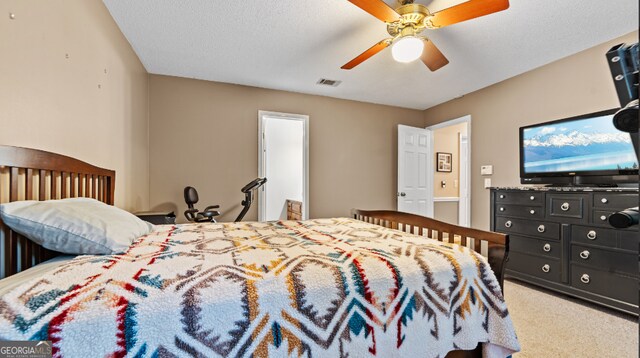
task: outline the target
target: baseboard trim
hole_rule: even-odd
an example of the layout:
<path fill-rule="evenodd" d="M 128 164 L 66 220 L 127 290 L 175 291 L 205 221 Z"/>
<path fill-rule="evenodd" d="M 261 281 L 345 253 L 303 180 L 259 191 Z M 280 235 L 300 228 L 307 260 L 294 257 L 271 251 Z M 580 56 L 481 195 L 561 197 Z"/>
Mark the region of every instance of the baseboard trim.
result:
<path fill-rule="evenodd" d="M 460 198 L 458 197 L 434 197 L 433 200 L 435 202 L 459 202 Z"/>

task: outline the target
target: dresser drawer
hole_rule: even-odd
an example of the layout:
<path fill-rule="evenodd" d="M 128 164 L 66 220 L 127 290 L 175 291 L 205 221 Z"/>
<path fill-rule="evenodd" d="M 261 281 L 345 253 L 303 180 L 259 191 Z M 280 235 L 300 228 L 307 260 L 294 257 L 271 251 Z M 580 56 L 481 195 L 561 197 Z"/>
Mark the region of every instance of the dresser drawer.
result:
<path fill-rule="evenodd" d="M 640 240 L 640 234 L 636 225 L 636 229 L 627 231 L 618 231 L 618 248 L 631 251 L 636 254 L 638 253 Z"/>
<path fill-rule="evenodd" d="M 594 193 L 594 202 L 593 206 L 596 208 L 607 208 L 622 209 L 639 206 L 638 194 L 605 193 Z"/>
<path fill-rule="evenodd" d="M 571 285 L 576 288 L 590 292 L 637 305 L 638 303 L 638 279 L 631 277 L 623 276 L 578 265 L 571 264 Z"/>
<path fill-rule="evenodd" d="M 585 209 L 588 196 L 584 195 L 579 196 L 575 195 L 568 196 L 566 195 L 548 195 L 548 205 L 549 211 L 548 215 L 551 217 L 570 218 L 581 219 L 586 216 L 586 211 Z"/>
<path fill-rule="evenodd" d="M 509 235 L 509 252 L 517 251 L 523 253 L 551 257 L 560 259 L 560 241 L 550 240 L 544 240 L 515 235 Z"/>
<path fill-rule="evenodd" d="M 623 273 L 638 277 L 638 254 L 616 252 L 578 245 L 572 245 L 571 250 L 571 262 L 591 267 L 603 271 Z"/>
<path fill-rule="evenodd" d="M 544 207 L 528 206 L 517 205 L 501 204 L 496 204 L 496 215 L 502 215 L 506 216 L 515 217 L 537 219 L 544 219 Z"/>
<path fill-rule="evenodd" d="M 511 270 L 530 275 L 554 282 L 560 282 L 561 278 L 561 266 L 559 260 L 534 256 L 514 251 L 509 253 L 507 264 L 507 268 Z"/>
<path fill-rule="evenodd" d="M 612 248 L 617 247 L 616 232 L 612 229 L 597 228 L 574 225 L 571 230 L 571 243 L 585 243 L 593 245 L 604 246 Z"/>
<path fill-rule="evenodd" d="M 498 203 L 524 205 L 543 206 L 544 204 L 544 193 L 538 192 L 511 192 L 497 191 L 495 198 L 496 203 Z"/>
<path fill-rule="evenodd" d="M 640 237 L 637 229 L 635 230 L 619 230 L 607 228 L 590 227 L 575 225 L 573 225 L 571 231 L 571 242 L 579 244 L 581 243 L 606 247 L 609 248 L 617 248 L 630 251 L 637 253 Z"/>
<path fill-rule="evenodd" d="M 608 219 L 609 215 L 610 215 L 616 211 L 608 210 L 594 210 L 593 213 L 591 220 L 592 223 L 602 225 L 609 225 L 608 223 Z"/>
<path fill-rule="evenodd" d="M 512 233 L 558 240 L 560 237 L 560 224 L 545 222 L 537 220 L 516 219 L 501 217 L 496 217 L 496 231 L 507 233 Z"/>

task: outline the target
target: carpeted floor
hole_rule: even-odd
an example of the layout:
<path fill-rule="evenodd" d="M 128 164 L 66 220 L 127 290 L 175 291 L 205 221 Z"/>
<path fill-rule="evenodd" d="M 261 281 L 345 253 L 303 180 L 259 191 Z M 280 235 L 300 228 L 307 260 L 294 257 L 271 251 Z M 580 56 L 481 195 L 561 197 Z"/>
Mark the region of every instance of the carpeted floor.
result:
<path fill-rule="evenodd" d="M 522 349 L 520 353 L 515 354 L 513 358 L 538 357 L 592 357 L 596 358 L 613 357 L 638 357 L 638 318 L 563 295 L 540 289 L 516 280 L 507 280 L 505 284 L 505 297 Z"/>

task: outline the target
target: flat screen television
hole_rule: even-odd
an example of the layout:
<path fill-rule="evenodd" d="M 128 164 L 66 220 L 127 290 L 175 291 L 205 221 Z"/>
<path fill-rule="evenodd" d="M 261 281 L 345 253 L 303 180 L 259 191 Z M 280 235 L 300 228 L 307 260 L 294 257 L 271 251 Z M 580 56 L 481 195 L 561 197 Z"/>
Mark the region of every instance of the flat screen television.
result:
<path fill-rule="evenodd" d="M 615 128 L 612 121 L 613 114 L 618 110 L 613 109 L 605 111 L 537 124 L 520 128 L 520 175 L 522 184 L 581 185 L 615 185 L 619 183 L 638 183 L 638 162 L 630 135 Z"/>

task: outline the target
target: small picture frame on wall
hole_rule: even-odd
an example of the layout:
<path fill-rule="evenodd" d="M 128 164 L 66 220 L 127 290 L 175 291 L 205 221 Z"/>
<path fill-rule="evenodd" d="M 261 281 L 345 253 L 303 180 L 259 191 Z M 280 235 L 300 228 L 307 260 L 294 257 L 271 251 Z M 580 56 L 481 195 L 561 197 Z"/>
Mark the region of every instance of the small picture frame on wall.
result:
<path fill-rule="evenodd" d="M 437 159 L 437 165 L 436 170 L 439 172 L 452 172 L 452 153 L 438 152 L 436 153 Z"/>

